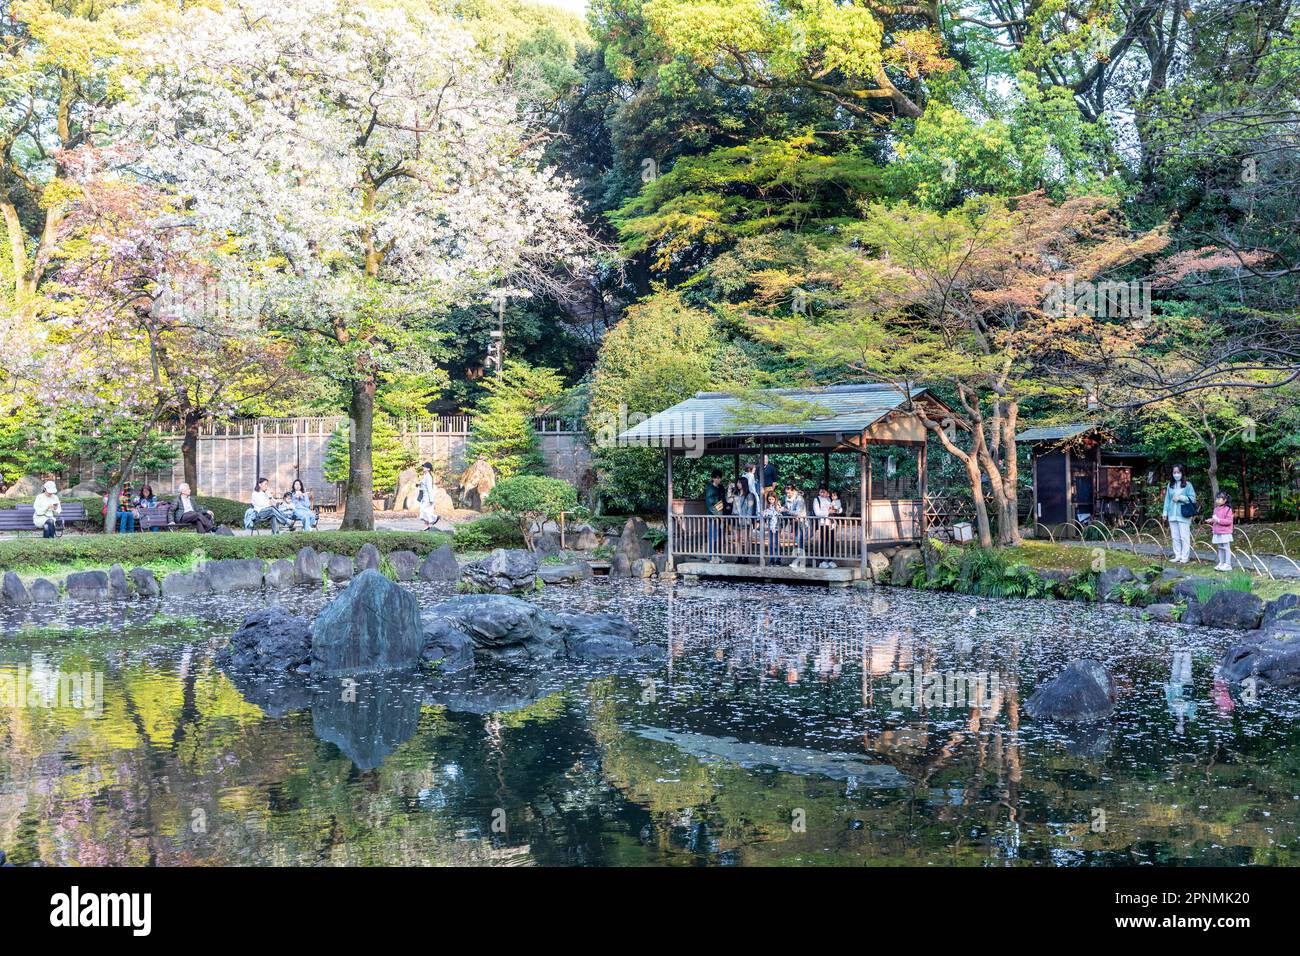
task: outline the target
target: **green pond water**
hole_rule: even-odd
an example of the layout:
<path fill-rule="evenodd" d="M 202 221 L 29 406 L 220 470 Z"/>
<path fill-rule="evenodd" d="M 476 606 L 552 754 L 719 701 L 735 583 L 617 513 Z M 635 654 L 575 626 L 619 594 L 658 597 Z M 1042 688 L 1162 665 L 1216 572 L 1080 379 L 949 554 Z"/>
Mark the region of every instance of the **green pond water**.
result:
<path fill-rule="evenodd" d="M 1138 620 L 1130 610 L 1041 601 L 1000 601 L 887 589 L 836 591 L 771 586 L 673 586 L 597 581 L 579 588 L 549 587 L 534 599 L 552 609 L 613 611 L 634 620 L 648 649 L 646 660 L 609 671 L 563 663 L 532 671 L 482 668 L 470 679 L 363 679 L 353 688 L 239 690 L 211 661 L 259 596 L 207 599 L 184 610 L 160 603 L 5 610 L 0 622 L 0 843 L 12 862 L 53 865 L 404 864 L 535 865 L 1231 865 L 1300 863 L 1300 701 L 1294 693 L 1264 690 L 1256 703 L 1215 681 L 1214 664 L 1231 634 Z M 1037 724 L 1021 711 L 1035 685 L 1081 655 L 1101 659 L 1114 673 L 1122 695 L 1114 718 L 1088 730 Z M 279 599 L 290 611 L 313 615 L 329 596 L 304 590 Z M 429 584 L 411 587 L 426 607 L 450 594 Z"/>

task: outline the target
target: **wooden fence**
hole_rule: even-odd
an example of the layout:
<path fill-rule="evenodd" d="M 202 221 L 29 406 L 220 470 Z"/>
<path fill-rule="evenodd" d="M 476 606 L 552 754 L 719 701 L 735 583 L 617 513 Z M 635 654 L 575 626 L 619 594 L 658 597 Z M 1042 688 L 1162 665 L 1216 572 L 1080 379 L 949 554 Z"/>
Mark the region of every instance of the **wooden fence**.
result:
<path fill-rule="evenodd" d="M 258 476 L 268 478 L 273 492 L 287 490 L 294 479 L 300 479 L 318 503 L 330 505 L 338 503 L 339 488 L 324 478 L 323 467 L 327 443 L 336 429 L 347 425 L 346 417 L 267 418 L 211 424 L 201 430 L 197 440 L 198 493 L 246 501 Z M 418 461 L 432 461 L 438 469 L 456 473 L 466 468 L 465 454 L 472 422 L 468 415 L 390 421 L 402 438 L 417 451 Z M 547 418 L 534 422 L 549 474 L 580 484 L 590 467 L 590 455 L 577 422 Z M 160 437 L 175 445 L 175 456 L 169 469 L 135 473 L 130 477 L 133 484 L 149 483 L 158 495 L 171 494 L 184 479 L 180 434 L 164 434 Z M 69 476 L 71 484 L 93 481 L 97 475 L 88 466 Z"/>

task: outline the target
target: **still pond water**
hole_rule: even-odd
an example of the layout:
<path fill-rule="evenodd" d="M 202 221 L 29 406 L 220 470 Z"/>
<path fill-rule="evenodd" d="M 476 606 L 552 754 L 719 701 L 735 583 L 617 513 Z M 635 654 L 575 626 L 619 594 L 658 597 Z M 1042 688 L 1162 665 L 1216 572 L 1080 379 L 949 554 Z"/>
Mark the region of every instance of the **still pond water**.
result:
<path fill-rule="evenodd" d="M 103 694 L 78 699 L 70 683 L 45 706 L 0 707 L 0 844 L 13 862 L 54 864 L 919 865 L 1300 864 L 1300 697 L 1266 690 L 1253 705 L 1214 680 L 1214 663 L 1230 634 L 1137 620 L 1128 610 L 1041 601 L 1003 601 L 900 590 L 832 591 L 774 586 L 674 585 L 597 581 L 580 588 L 549 587 L 535 599 L 551 608 L 615 611 L 633 619 L 651 650 L 645 662 L 602 673 L 567 664 L 538 672 L 482 671 L 470 681 L 361 681 L 353 704 L 335 689 L 310 695 L 242 693 L 211 661 L 255 599 L 210 599 L 178 616 L 173 605 L 7 610 L 0 620 L 0 688 L 47 686 L 51 675 L 100 674 Z M 1113 721 L 1072 732 L 1037 723 L 1020 712 L 1033 687 L 1079 655 L 1098 657 L 1115 673 L 1122 697 Z M 327 596 L 299 590 L 281 598 L 287 609 L 314 615 Z M 450 594 L 434 585 L 412 585 L 426 607 Z"/>

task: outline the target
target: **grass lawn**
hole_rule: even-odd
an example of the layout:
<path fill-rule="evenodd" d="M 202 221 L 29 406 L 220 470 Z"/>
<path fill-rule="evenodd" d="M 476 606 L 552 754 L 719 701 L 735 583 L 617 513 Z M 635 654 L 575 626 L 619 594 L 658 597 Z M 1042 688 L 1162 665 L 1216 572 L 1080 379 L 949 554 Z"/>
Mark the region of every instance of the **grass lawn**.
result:
<path fill-rule="evenodd" d="M 1063 570 L 1073 572 L 1092 570 L 1099 546 L 1057 544 L 1044 541 L 1025 541 L 1021 546 L 1004 549 L 1011 560 L 1041 569 Z M 1151 555 L 1140 555 L 1118 548 L 1103 550 L 1107 567 L 1127 567 L 1135 571 L 1155 566 L 1166 567 L 1168 562 Z M 1271 579 L 1267 574 L 1254 574 L 1252 592 L 1265 600 L 1271 600 L 1283 593 L 1300 593 L 1300 579 Z M 1226 583 L 1231 573 L 1215 571 L 1208 563 L 1192 563 L 1183 568 L 1188 574 Z"/>

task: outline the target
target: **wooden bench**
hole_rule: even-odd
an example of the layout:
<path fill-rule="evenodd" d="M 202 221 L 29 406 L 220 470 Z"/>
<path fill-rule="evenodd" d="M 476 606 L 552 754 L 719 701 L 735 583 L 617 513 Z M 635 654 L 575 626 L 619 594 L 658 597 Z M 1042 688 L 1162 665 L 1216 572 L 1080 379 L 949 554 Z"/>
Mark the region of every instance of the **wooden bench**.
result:
<path fill-rule="evenodd" d="M 42 530 L 35 526 L 33 519 L 35 510 L 32 504 L 20 504 L 11 509 L 0 509 L 0 531 L 11 532 L 29 531 L 40 534 Z M 68 524 L 78 524 L 86 522 L 88 518 L 84 505 L 79 502 L 63 502 L 59 516 L 56 519 L 56 533 L 60 535 Z"/>
<path fill-rule="evenodd" d="M 149 532 L 156 529 L 163 530 L 174 530 L 177 526 L 170 521 L 171 502 L 161 502 L 155 505 L 142 510 L 139 515 L 138 527 L 141 532 Z"/>

